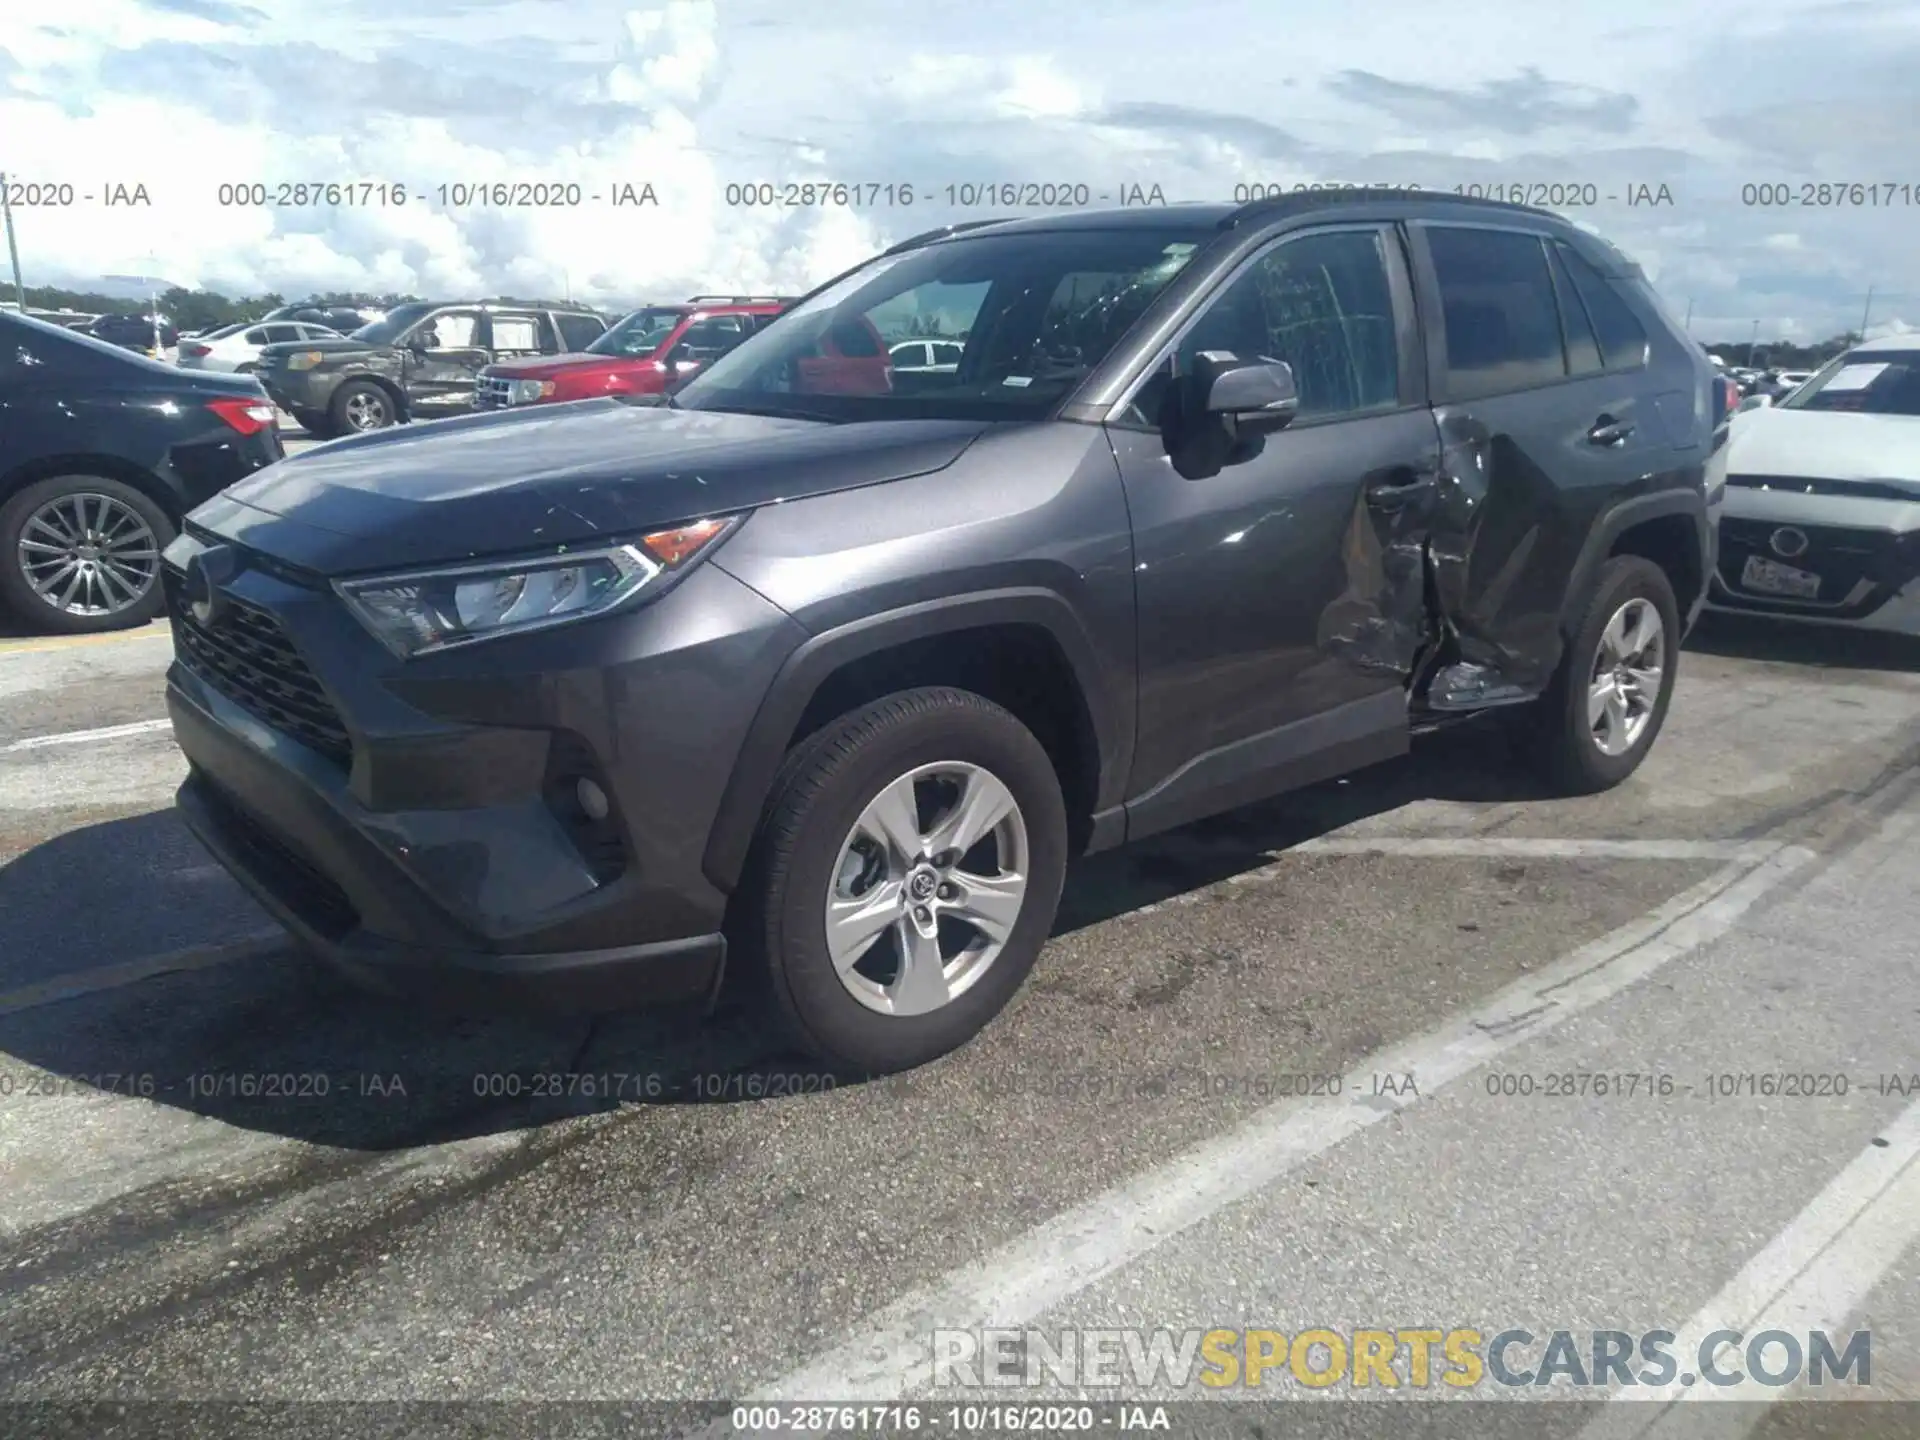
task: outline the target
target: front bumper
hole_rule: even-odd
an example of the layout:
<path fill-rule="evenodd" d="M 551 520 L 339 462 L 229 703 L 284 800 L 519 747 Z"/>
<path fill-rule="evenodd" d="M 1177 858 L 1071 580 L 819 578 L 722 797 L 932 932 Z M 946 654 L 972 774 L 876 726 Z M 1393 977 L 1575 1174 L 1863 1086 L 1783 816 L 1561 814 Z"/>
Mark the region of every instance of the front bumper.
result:
<path fill-rule="evenodd" d="M 1897 633 L 1920 634 L 1920 504 L 1760 488 L 1750 484 L 1729 488 L 1727 511 L 1720 524 L 1719 556 L 1708 591 L 1708 608 L 1718 612 Z M 1818 593 L 1802 598 L 1766 593 L 1746 583 L 1745 569 L 1754 557 L 1820 576 Z"/>
<path fill-rule="evenodd" d="M 325 412 L 344 377 L 340 373 L 319 368 L 297 371 L 280 367 L 257 369 L 254 374 L 275 404 L 287 412 Z"/>
<path fill-rule="evenodd" d="M 753 709 L 740 695 L 757 697 L 799 637 L 793 621 L 714 567 L 700 567 L 657 604 L 579 627 L 472 647 L 402 666 L 385 654 L 330 595 L 253 556 L 223 592 L 229 612 L 206 627 L 178 608 L 166 699 L 177 742 L 191 768 L 176 800 L 186 825 L 251 894 L 307 947 L 354 978 L 384 991 L 459 1003 L 510 1004 L 573 1012 L 709 1000 L 722 973 L 726 898 L 700 870 L 707 834 Z M 595 827 L 561 803 L 579 773 L 590 774 L 612 799 L 612 820 Z M 191 532 L 167 558 L 178 566 L 204 541 Z"/>

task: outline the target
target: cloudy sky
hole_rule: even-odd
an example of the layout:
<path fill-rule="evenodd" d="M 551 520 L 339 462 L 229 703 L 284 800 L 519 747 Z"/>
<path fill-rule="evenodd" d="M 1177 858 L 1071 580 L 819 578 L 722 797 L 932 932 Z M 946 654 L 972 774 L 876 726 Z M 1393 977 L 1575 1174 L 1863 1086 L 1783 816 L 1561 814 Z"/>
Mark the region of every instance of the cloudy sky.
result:
<path fill-rule="evenodd" d="M 1128 186 L 1175 201 L 1228 199 L 1247 184 L 1547 185 L 1640 262 L 1701 339 L 1814 338 L 1859 325 L 1872 287 L 1872 331 L 1920 323 L 1920 4 L 1865 0 L 1772 7 L 1674 0 L 1461 0 L 1294 6 L 1271 0 L 1102 0 L 1095 6 L 1012 0 L 681 0 L 650 8 L 618 0 L 9 0 L 0 36 L 0 164 L 20 187 L 72 185 L 72 203 L 15 207 L 26 283 L 75 285 L 113 274 L 154 274 L 227 292 L 561 293 L 602 302 L 680 298 L 697 290 L 798 290 L 891 240 L 952 220 L 1003 212 L 947 203 L 947 186 L 1035 181 L 1115 199 Z M 223 206 L 220 187 L 307 182 L 405 185 L 406 205 Z M 858 206 L 729 206 L 730 185 L 860 185 Z M 580 203 L 532 210 L 461 202 L 460 187 L 494 183 L 579 187 Z M 148 207 L 106 206 L 112 186 L 145 186 Z M 657 204 L 617 207 L 613 196 L 650 185 Z"/>

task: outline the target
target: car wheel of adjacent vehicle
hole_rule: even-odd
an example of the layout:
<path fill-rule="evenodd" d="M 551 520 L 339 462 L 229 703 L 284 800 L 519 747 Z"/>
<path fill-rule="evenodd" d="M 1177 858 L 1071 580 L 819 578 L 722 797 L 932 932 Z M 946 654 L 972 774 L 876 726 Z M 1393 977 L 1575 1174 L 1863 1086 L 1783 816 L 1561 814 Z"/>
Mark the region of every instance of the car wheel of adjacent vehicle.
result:
<path fill-rule="evenodd" d="M 753 966 L 779 1023 L 798 1046 L 838 1075 L 882 1075 L 920 1065 L 964 1044 L 995 1017 L 1023 982 L 1051 931 L 1067 862 L 1067 827 L 1060 785 L 1044 747 L 1015 716 L 977 694 L 933 687 L 889 696 L 830 724 L 796 749 L 776 780 L 739 900 L 733 964 Z"/>
<path fill-rule="evenodd" d="M 1674 592 L 1665 571 L 1651 561 L 1634 555 L 1610 558 L 1599 572 L 1594 592 L 1547 694 L 1516 719 L 1559 790 L 1568 795 L 1593 794 L 1612 788 L 1631 776 L 1648 753 L 1664 722 L 1673 689 L 1682 634 Z"/>
<path fill-rule="evenodd" d="M 392 397 L 378 385 L 364 381 L 353 381 L 342 385 L 333 398 L 329 412 L 335 434 L 360 433 L 389 427 L 396 423 L 396 410 Z"/>
<path fill-rule="evenodd" d="M 124 482 L 100 476 L 67 475 L 52 477 L 27 486 L 0 507 L 0 599 L 30 624 L 53 633 L 95 633 L 147 624 L 161 611 L 160 554 L 177 532 L 166 514 L 151 498 Z"/>

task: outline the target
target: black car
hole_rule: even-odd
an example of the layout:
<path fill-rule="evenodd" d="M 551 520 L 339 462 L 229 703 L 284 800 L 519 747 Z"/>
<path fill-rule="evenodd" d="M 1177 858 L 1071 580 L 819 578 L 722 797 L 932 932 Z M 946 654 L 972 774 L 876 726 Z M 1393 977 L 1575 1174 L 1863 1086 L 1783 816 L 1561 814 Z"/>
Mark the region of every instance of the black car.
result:
<path fill-rule="evenodd" d="M 913 1066 L 965 1041 L 1006 1005 L 1048 937 L 1068 860 L 1407 752 L 1416 732 L 1497 716 L 1563 793 L 1599 792 L 1632 775 L 1658 735 L 1712 559 L 1727 432 L 1725 390 L 1630 261 L 1560 217 L 1515 205 L 1349 191 L 1222 207 L 1072 213 L 933 231 L 831 281 L 666 396 L 480 413 L 412 432 L 360 436 L 293 459 L 204 505 L 165 558 L 185 608 L 167 700 L 191 772 L 178 801 L 201 839 L 310 949 L 375 984 L 443 997 L 481 989 L 553 1005 L 712 1000 L 725 973 L 827 1066 L 860 1074 Z M 965 338 L 956 369 L 889 385 L 846 363 L 833 337 L 876 330 L 887 344 L 929 311 Z"/>
<path fill-rule="evenodd" d="M 164 317 L 133 314 L 111 314 L 101 316 L 84 326 L 82 332 L 111 345 L 149 355 L 158 347 L 163 349 L 177 346 L 180 337 L 176 327 Z"/>
<path fill-rule="evenodd" d="M 57 325 L 0 312 L 0 602 L 39 629 L 62 633 L 102 631 L 147 623 L 161 610 L 160 552 L 173 540 L 185 513 L 234 481 L 280 459 L 284 454 L 265 393 L 248 377 L 176 369 Z"/>
<path fill-rule="evenodd" d="M 496 361 L 582 350 L 606 330 L 605 318 L 588 311 L 475 302 L 449 304 L 418 302 L 397 306 L 378 321 L 336 341 L 269 345 L 260 352 L 257 372 L 271 397 L 309 432 L 323 438 L 384 428 L 401 422 L 458 414 L 470 411 L 479 372 Z"/>

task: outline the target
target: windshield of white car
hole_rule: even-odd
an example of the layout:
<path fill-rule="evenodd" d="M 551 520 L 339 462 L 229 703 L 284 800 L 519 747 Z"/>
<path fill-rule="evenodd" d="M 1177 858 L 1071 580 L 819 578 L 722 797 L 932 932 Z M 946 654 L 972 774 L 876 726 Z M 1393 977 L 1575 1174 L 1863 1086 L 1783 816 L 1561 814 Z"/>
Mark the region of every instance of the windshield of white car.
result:
<path fill-rule="evenodd" d="M 1780 403 L 1780 408 L 1885 415 L 1920 416 L 1920 349 L 1859 351 L 1840 356 Z"/>
<path fill-rule="evenodd" d="M 845 421 L 912 419 L 1027 420 L 1045 416 L 1080 384 L 1212 235 L 1172 223 L 1164 228 L 1038 231 L 967 236 L 877 258 L 782 315 L 779 321 L 712 361 L 673 396 L 676 407 L 776 414 L 799 408 Z M 890 348 L 915 339 L 958 347 L 957 362 L 894 368 Z"/>

